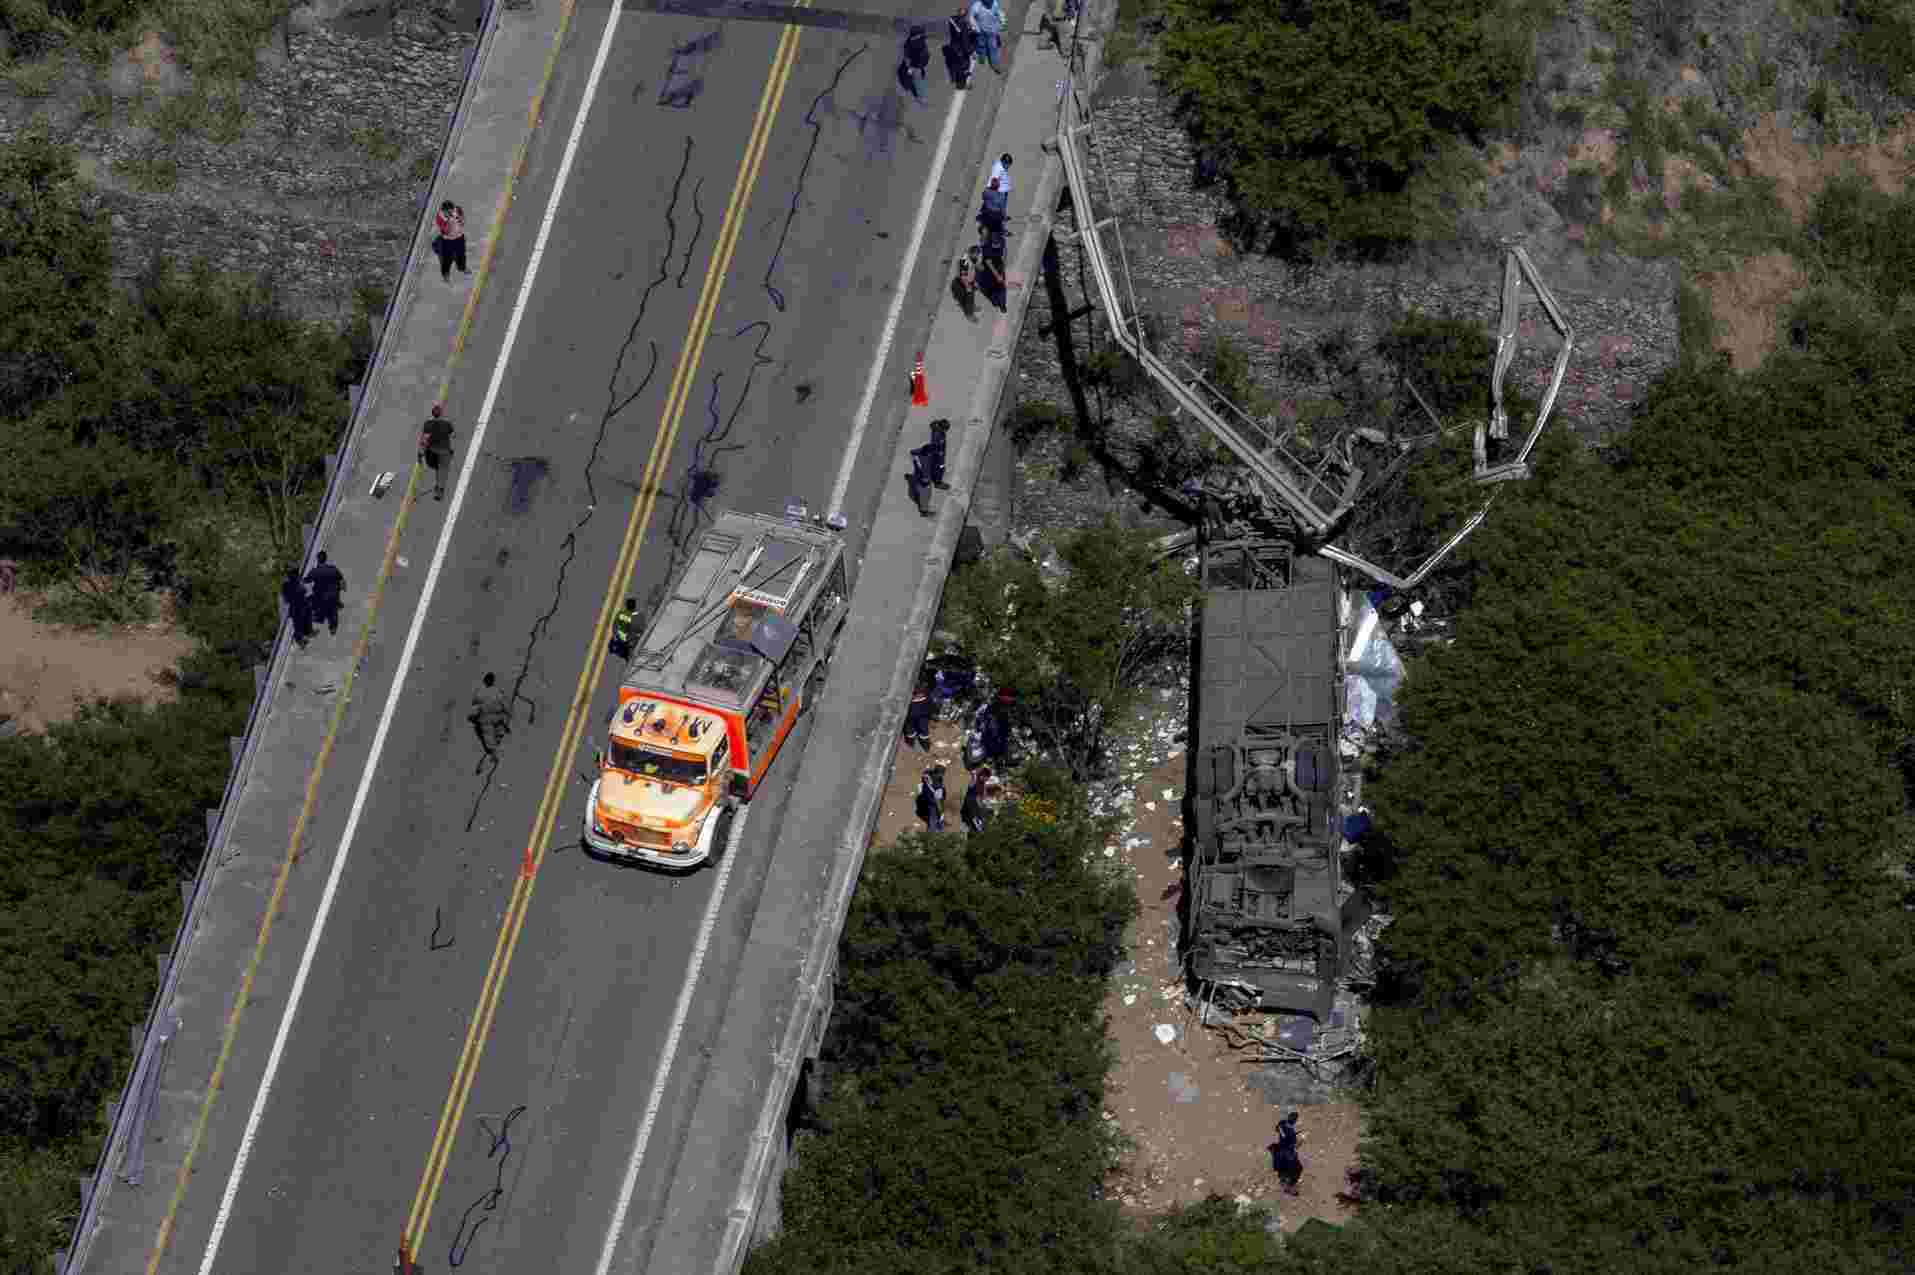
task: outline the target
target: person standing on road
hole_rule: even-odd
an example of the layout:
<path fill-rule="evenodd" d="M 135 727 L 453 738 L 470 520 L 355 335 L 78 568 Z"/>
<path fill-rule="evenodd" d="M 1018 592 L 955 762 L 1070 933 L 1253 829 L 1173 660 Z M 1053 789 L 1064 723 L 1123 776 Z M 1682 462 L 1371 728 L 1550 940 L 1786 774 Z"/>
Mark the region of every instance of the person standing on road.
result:
<path fill-rule="evenodd" d="M 288 617 L 292 623 L 294 640 L 303 649 L 313 636 L 313 618 L 311 604 L 297 566 L 289 566 L 281 587 L 281 596 L 287 607 Z"/>
<path fill-rule="evenodd" d="M 977 283 L 976 270 L 968 251 L 959 254 L 953 286 L 954 294 L 967 321 L 976 322 L 976 307 Z"/>
<path fill-rule="evenodd" d="M 464 215 L 462 208 L 449 200 L 444 200 L 435 219 L 436 236 L 435 243 L 440 255 L 442 280 L 449 280 L 450 269 L 455 263 L 462 274 L 468 273 L 467 266 Z"/>
<path fill-rule="evenodd" d="M 1008 305 L 1007 283 L 1005 273 L 1005 238 L 1002 233 L 987 230 L 977 247 L 978 261 L 977 275 L 980 289 L 999 311 L 1007 311 Z"/>
<path fill-rule="evenodd" d="M 446 474 L 452 450 L 451 444 L 454 428 L 451 422 L 444 417 L 442 404 L 435 404 L 431 409 L 430 415 L 422 430 L 419 442 L 420 459 L 433 471 L 435 480 L 435 500 L 443 500 Z"/>
<path fill-rule="evenodd" d="M 922 26 L 913 26 L 904 44 L 902 58 L 898 68 L 899 81 L 921 105 L 926 104 L 922 83 L 927 76 L 930 57 L 927 38 Z"/>
<path fill-rule="evenodd" d="M 968 16 L 976 36 L 978 50 L 996 73 L 1003 74 L 998 53 L 1004 25 L 1002 12 L 986 0 L 972 0 L 968 10 Z"/>
<path fill-rule="evenodd" d="M 1007 231 L 1008 193 L 1000 186 L 998 178 L 992 177 L 983 193 L 981 207 L 977 219 L 982 233 L 1004 235 Z"/>
<path fill-rule="evenodd" d="M 1299 1113 L 1292 1109 L 1277 1125 L 1277 1141 L 1270 1146 L 1274 1168 L 1278 1175 L 1284 1192 L 1292 1196 L 1299 1195 L 1298 1186 L 1303 1169 L 1299 1151 L 1301 1137 L 1296 1127 Z"/>
<path fill-rule="evenodd" d="M 632 654 L 632 641 L 637 625 L 637 606 L 635 598 L 626 598 L 620 612 L 614 617 L 608 649 L 613 655 L 629 661 Z"/>
<path fill-rule="evenodd" d="M 944 826 L 944 808 L 946 793 L 944 781 L 945 766 L 934 764 L 923 771 L 915 800 L 915 811 L 930 833 L 942 833 Z"/>
<path fill-rule="evenodd" d="M 1004 152 L 994 163 L 989 175 L 990 180 L 996 182 L 1007 198 L 1012 190 L 1012 182 L 1010 173 L 1013 163 L 1013 156 L 1008 152 Z"/>
<path fill-rule="evenodd" d="M 975 61 L 976 49 L 976 37 L 967 12 L 962 10 L 947 20 L 947 41 L 944 47 L 944 57 L 954 88 L 961 90 L 967 88 Z"/>
<path fill-rule="evenodd" d="M 305 577 L 305 581 L 311 588 L 311 605 L 315 622 L 325 621 L 331 635 L 337 635 L 344 585 L 343 573 L 329 562 L 327 552 L 321 551 L 317 554 L 316 565 Z"/>

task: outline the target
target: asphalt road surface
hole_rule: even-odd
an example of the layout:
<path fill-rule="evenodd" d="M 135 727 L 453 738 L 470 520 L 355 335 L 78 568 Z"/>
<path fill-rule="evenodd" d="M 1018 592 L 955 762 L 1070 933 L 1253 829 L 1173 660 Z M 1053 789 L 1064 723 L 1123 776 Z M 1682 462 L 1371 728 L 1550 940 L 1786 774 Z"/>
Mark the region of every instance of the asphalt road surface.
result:
<path fill-rule="evenodd" d="M 227 1272 L 386 1272 L 404 1234 L 424 1271 L 605 1270 L 609 1228 L 718 872 L 676 878 L 595 862 L 577 848 L 587 768 L 615 695 L 616 669 L 598 669 L 595 630 L 615 600 L 659 590 L 711 505 L 778 513 L 795 496 L 822 511 L 840 466 L 950 98 L 934 53 L 930 107 L 919 107 L 895 87 L 898 40 L 871 17 L 788 29 L 765 21 L 628 11 L 620 19 L 511 349 L 503 343 L 610 10 L 588 1 L 575 17 L 449 412 L 462 464 L 496 363 L 507 368 L 464 494 L 416 507 L 406 541 L 422 557 L 448 516 L 457 526 L 300 1005 L 210 1269 Z M 800 726 L 750 811 L 684 1030 L 681 1061 L 711 1038 L 731 962 L 744 944 L 805 732 Z M 324 780 L 308 845 L 340 844 L 424 572 L 417 559 L 393 578 L 364 684 Z M 681 1062 L 662 1094 L 611 1269 L 642 1267 L 650 1223 L 664 1199 L 698 1070 Z M 181 1204 L 164 1270 L 202 1270 L 231 1171 L 230 1157 L 203 1165 Z M 882 393 L 846 501 L 854 542 L 887 463 L 903 394 Z M 470 697 L 488 670 L 515 693 L 514 730 L 490 765 L 466 720 Z M 912 295 L 929 295 L 964 211 L 953 200 L 932 219 Z M 233 1076 L 256 1077 L 283 1005 L 258 1005 L 234 1055 Z M 212 1110 L 211 1145 L 236 1146 L 255 1091 L 229 1088 Z M 962 115 L 951 171 L 966 180 L 986 122 L 982 97 Z M 897 341 L 906 350 L 930 315 L 910 305 Z M 878 0 L 879 20 L 906 11 Z"/>

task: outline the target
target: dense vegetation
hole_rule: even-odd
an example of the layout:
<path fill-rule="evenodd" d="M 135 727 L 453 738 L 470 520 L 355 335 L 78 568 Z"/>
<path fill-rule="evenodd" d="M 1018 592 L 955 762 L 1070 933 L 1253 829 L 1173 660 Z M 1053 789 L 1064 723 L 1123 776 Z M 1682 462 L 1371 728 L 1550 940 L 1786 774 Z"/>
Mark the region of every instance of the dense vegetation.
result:
<path fill-rule="evenodd" d="M 1444 199 L 1463 144 L 1511 122 L 1516 96 L 1530 69 L 1529 24 L 1519 20 L 1523 6 L 1497 0 L 1169 0 L 1155 71 L 1175 99 L 1206 166 L 1225 182 L 1241 218 L 1236 230 L 1254 244 L 1292 253 L 1334 240 L 1368 251 L 1435 236 L 1452 224 Z"/>
<path fill-rule="evenodd" d="M 155 956 L 169 945 L 180 914 L 180 882 L 196 871 L 205 840 L 204 810 L 218 806 L 230 763 L 227 739 L 241 731 L 255 691 L 250 670 L 275 633 L 275 573 L 300 553 L 300 531 L 323 487 L 323 458 L 344 422 L 343 386 L 360 374 L 367 343 L 363 325 L 350 337 L 294 322 L 264 289 L 156 264 L 130 291 L 112 284 L 109 227 L 88 202 L 63 150 L 32 134 L 0 151 L 0 458 L 0 557 L 12 557 L 55 618 L 99 624 L 149 616 L 166 607 L 200 645 L 175 673 L 177 698 L 163 705 L 99 704 L 44 733 L 0 739 L 0 1114 L 0 1168 L 9 1187 L 0 1206 L 0 1270 L 39 1270 L 63 1240 L 77 1204 L 76 1177 L 91 1170 L 107 1102 L 116 1097 L 128 1063 L 128 1027 L 142 1021 L 155 985 Z"/>
<path fill-rule="evenodd" d="M 1122 955 L 1122 932 L 1135 904 L 1126 884 L 1090 866 L 1107 833 L 1060 776 L 1039 776 L 1037 800 L 1002 811 L 983 834 L 910 835 L 868 859 L 840 946 L 839 982 L 824 1062 L 825 1090 L 783 1189 L 784 1237 L 751 1257 L 750 1272 L 941 1272 L 994 1264 L 1028 1275 L 1101 1270 L 1117 1237 L 1116 1218 L 1092 1193 L 1113 1150 L 1111 1128 L 1100 1115 L 1108 1057 L 1101 1015 L 1105 981 Z"/>
<path fill-rule="evenodd" d="M 1051 582 L 1038 562 L 1003 550 L 952 577 L 947 584 L 940 624 L 974 660 L 992 686 L 1009 690 L 1018 698 L 1018 721 L 1032 731 L 1040 749 L 1082 780 L 1102 771 L 1111 734 L 1125 726 L 1146 690 L 1149 675 L 1166 667 L 1181 668 L 1187 605 L 1197 588 L 1178 561 L 1162 561 L 1150 533 L 1124 529 L 1111 521 L 1063 536 L 1055 553 L 1062 577 Z"/>

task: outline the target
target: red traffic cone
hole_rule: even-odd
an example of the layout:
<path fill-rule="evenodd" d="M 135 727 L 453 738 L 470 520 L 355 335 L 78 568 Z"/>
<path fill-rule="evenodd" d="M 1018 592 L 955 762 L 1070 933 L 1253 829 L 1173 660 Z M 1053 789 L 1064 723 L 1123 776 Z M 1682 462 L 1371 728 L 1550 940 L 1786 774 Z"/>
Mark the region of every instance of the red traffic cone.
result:
<path fill-rule="evenodd" d="M 928 406 L 930 402 L 925 374 L 923 354 L 920 350 L 911 379 L 912 405 L 920 407 Z"/>

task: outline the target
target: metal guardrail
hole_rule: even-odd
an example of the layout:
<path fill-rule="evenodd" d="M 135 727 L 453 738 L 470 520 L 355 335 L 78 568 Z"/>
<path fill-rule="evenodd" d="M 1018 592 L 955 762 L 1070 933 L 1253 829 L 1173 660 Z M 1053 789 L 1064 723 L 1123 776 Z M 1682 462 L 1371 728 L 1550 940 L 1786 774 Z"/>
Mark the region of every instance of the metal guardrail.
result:
<path fill-rule="evenodd" d="M 267 664 L 254 667 L 256 692 L 243 735 L 232 740 L 234 760 L 218 810 L 207 811 L 208 841 L 195 877 L 182 884 L 184 911 L 168 954 L 159 958 L 160 984 L 143 1027 L 133 1027 L 136 1055 L 119 1099 L 109 1106 L 110 1125 L 92 1175 L 80 1182 L 81 1207 L 67 1248 L 54 1253 L 55 1275 L 79 1275 L 88 1256 L 102 1196 L 117 1166 L 127 1184 L 138 1187 L 143 1180 L 145 1127 L 159 1092 L 168 1048 L 181 1023 L 171 1009 L 179 968 L 225 844 L 226 813 L 245 786 L 258 745 L 258 730 L 270 698 L 268 688 L 278 684 L 291 643 L 283 613 Z M 381 331 L 363 380 L 351 390 L 351 409 L 339 452 L 327 456 L 328 481 L 316 522 L 304 527 L 305 566 L 338 511 L 349 457 L 360 443 L 365 425 L 365 390 L 379 373 L 394 343 L 398 317 L 407 298 L 414 266 L 432 220 L 431 192 L 438 190 L 472 106 L 477 84 L 505 8 L 514 6 L 511 0 L 489 0 L 467 68 L 459 98 L 422 202 L 415 233 L 385 311 Z"/>
<path fill-rule="evenodd" d="M 1089 109 L 1074 91 L 1066 96 L 1076 109 L 1061 111 L 1056 135 L 1080 229 L 1074 234 L 1056 232 L 1060 239 L 1081 245 L 1114 338 L 1183 410 L 1196 419 L 1241 462 L 1315 544 L 1314 552 L 1400 590 L 1412 588 L 1425 578 L 1483 523 L 1501 488 L 1496 485 L 1474 515 L 1410 575 L 1401 576 L 1340 546 L 1322 543 L 1354 506 L 1363 475 L 1355 470 L 1340 491 L 1324 478 L 1322 466 L 1313 472 L 1272 433 L 1187 366 L 1181 375 L 1148 348 L 1121 235 L 1114 237 L 1129 307 L 1120 293 L 1102 236 L 1118 224 L 1115 214 L 1098 217 L 1090 190 L 1086 159 L 1076 152 L 1077 138 L 1093 134 Z M 1487 486 L 1530 476 L 1529 458 L 1552 413 L 1574 344 L 1574 331 L 1522 247 L 1511 246 L 1506 257 L 1502 308 L 1492 381 L 1494 407 L 1490 420 L 1476 425 L 1474 480 Z M 1504 441 L 1509 432 L 1501 385 L 1514 356 L 1520 283 L 1529 283 L 1562 341 L 1550 384 L 1533 427 L 1513 458 L 1492 466 L 1487 461 L 1486 435 Z M 1237 420 L 1227 420 L 1210 400 L 1227 407 Z"/>

